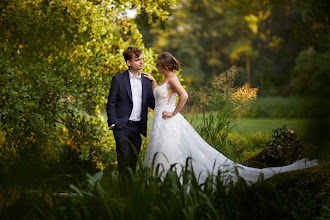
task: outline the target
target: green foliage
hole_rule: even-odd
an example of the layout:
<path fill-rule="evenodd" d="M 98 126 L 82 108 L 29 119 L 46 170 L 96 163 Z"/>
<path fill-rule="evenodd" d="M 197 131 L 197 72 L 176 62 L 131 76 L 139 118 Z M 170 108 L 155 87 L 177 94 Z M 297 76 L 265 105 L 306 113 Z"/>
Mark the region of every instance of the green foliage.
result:
<path fill-rule="evenodd" d="M 252 32 L 251 25 L 256 25 L 253 16 L 246 20 L 239 16 L 242 4 L 236 1 L 186 1 L 174 8 L 177 0 L 145 1 L 134 0 L 102 1 L 75 0 L 61 1 L 48 1 L 2 0 L 0 4 L 0 181 L 0 217 L 6 219 L 31 219 L 132 218 L 165 219 L 218 218 L 223 219 L 254 218 L 309 218 L 316 215 L 313 210 L 317 208 L 315 199 L 320 191 L 310 192 L 306 184 L 294 179 L 289 185 L 286 177 L 282 192 L 275 183 L 263 182 L 249 188 L 243 181 L 229 188 L 219 179 L 215 190 L 210 178 L 203 186 L 199 186 L 190 170 L 185 169 L 180 178 L 171 170 L 163 181 L 158 177 L 151 176 L 147 170 L 140 169 L 137 175 L 131 173 L 127 176 L 121 176 L 114 172 L 115 163 L 114 142 L 112 134 L 107 130 L 106 122 L 100 118 L 100 107 L 105 103 L 112 76 L 127 68 L 122 56 L 125 46 L 134 45 L 143 48 L 145 71 L 153 74 L 157 80 L 161 80 L 154 68 L 155 53 L 153 48 L 145 48 L 138 26 L 139 22 L 157 26 L 159 20 L 164 22 L 172 9 L 173 25 L 158 45 L 161 51 L 167 48 L 184 63 L 186 72 L 195 72 L 194 77 L 201 79 L 199 75 L 217 73 L 234 62 L 245 64 L 256 55 L 251 43 Z M 248 143 L 259 147 L 263 142 L 263 133 L 250 138 L 236 138 L 237 143 L 228 142 L 229 133 L 236 121 L 224 106 L 228 104 L 227 96 L 231 91 L 218 86 L 218 92 L 210 96 L 213 110 L 221 110 L 208 118 L 205 112 L 203 136 L 216 146 L 222 144 L 225 153 L 238 160 L 252 150 L 252 146 L 246 150 L 239 150 L 239 146 Z M 318 18 L 317 8 L 322 13 L 326 8 L 303 2 L 303 8 L 299 8 L 308 27 L 316 28 L 313 43 L 317 55 L 302 53 L 297 61 L 296 73 L 305 73 L 314 70 L 311 63 L 305 69 L 301 66 L 305 59 L 327 58 L 327 53 L 321 51 L 326 34 L 322 31 L 329 26 Z M 266 22 L 258 25 L 261 40 L 265 33 L 277 33 L 269 31 L 268 20 L 273 26 L 277 20 L 266 18 Z M 263 51 L 262 55 L 268 57 L 267 49 L 272 41 L 267 34 L 267 40 L 258 44 L 258 50 Z M 266 76 L 264 61 L 268 61 L 267 66 L 274 64 L 268 59 L 257 59 L 260 63 L 258 71 L 262 74 L 261 79 Z M 128 19 L 125 10 L 134 8 L 138 11 L 140 20 Z M 94 173 L 103 168 L 107 175 L 98 174 L 89 177 L 85 183 L 80 181 L 86 173 Z M 300 39 L 307 39 L 303 32 L 295 31 Z M 319 76 L 323 76 L 325 68 L 316 69 Z M 285 1 L 281 4 L 297 4 L 297 1 Z M 261 9 L 269 10 L 268 4 L 261 4 Z M 277 57 L 283 55 L 281 50 L 275 50 Z M 53 193 L 64 190 L 70 195 Z M 305 76 L 299 74 L 298 81 L 302 82 Z M 270 18 L 278 17 L 272 10 Z M 328 179 L 329 175 L 325 173 L 322 180 Z M 330 191 L 322 190 L 323 196 Z M 255 15 L 260 19 L 264 15 Z M 305 181 L 307 175 L 301 175 Z M 326 217 L 328 208 L 324 208 Z"/>
<path fill-rule="evenodd" d="M 130 45 L 135 45 L 143 49 L 145 56 L 144 62 L 145 70 L 156 76 L 154 68 L 154 60 L 156 55 L 153 49 L 146 49 L 142 42 L 142 36 L 138 30 L 135 20 L 128 18 L 125 14 L 127 9 L 136 8 L 139 13 L 144 13 L 148 18 L 148 22 L 167 19 L 168 13 L 168 7 L 176 4 L 176 0 L 168 1 L 147 2 L 133 1 L 90 1 L 86 0 L 52 1 L 41 0 L 33 1 L 16 0 L 12 1 L 6 0 L 0 2 L 0 100 L 0 118 L 1 122 L 0 132 L 5 136 L 0 142 L 1 169 L 0 173 L 6 173 L 16 158 L 24 157 L 23 152 L 28 148 L 37 153 L 35 159 L 41 158 L 43 167 L 51 161 L 59 161 L 63 154 L 76 151 L 71 156 L 77 156 L 84 160 L 92 161 L 95 167 L 102 169 L 109 167 L 113 170 L 115 165 L 114 146 L 114 141 L 106 126 L 107 123 L 101 119 L 99 106 L 104 104 L 107 98 L 112 76 L 127 68 L 122 55 L 123 50 Z"/>
<path fill-rule="evenodd" d="M 283 126 L 275 130 L 271 139 L 267 144 L 267 145 L 262 151 L 255 155 L 241 162 L 241 164 L 251 167 L 259 168 L 274 167 L 278 167 L 292 164 L 293 163 L 304 158 L 308 158 L 312 159 L 315 157 L 309 153 L 308 154 L 308 149 L 307 145 L 303 143 L 300 139 L 297 139 L 297 133 L 290 129 L 289 130 L 285 124 Z"/>
<path fill-rule="evenodd" d="M 327 108 L 327 104 L 325 100 L 320 97 L 302 96 L 291 96 L 287 97 L 273 96 L 269 96 L 265 97 L 258 97 L 255 103 L 252 103 L 247 110 L 242 116 L 244 117 L 263 118 L 311 118 L 323 115 Z M 316 108 L 320 102 L 324 103 L 322 108 Z"/>
<path fill-rule="evenodd" d="M 299 92 L 300 95 L 305 95 L 306 91 L 298 90 L 302 87 L 294 81 L 296 78 L 300 78 L 295 71 L 296 60 L 300 56 L 299 54 L 308 48 L 312 48 L 319 53 L 328 53 L 329 49 L 328 45 L 329 33 L 329 29 L 328 14 L 329 2 L 322 0 L 312 1 L 306 0 L 266 1 L 260 4 L 254 4 L 250 1 L 242 0 L 246 3 L 245 13 L 252 13 L 256 14 L 261 18 L 258 24 L 258 32 L 257 36 L 254 40 L 256 46 L 260 51 L 259 56 L 270 58 L 272 65 L 264 77 L 268 76 L 268 80 L 260 78 L 262 84 L 271 79 L 274 90 L 277 90 L 277 94 L 287 95 Z M 308 80 L 308 85 L 312 87 L 322 84 L 324 87 L 328 82 L 320 78 L 320 72 L 309 69 L 308 74 L 313 80 Z M 327 64 L 321 61 L 320 69 L 329 69 Z"/>
<path fill-rule="evenodd" d="M 292 78 L 292 84 L 294 85 L 293 92 L 298 94 L 313 95 L 313 96 L 328 97 L 330 94 L 330 90 L 328 84 L 330 81 L 329 73 L 330 69 L 329 58 L 330 60 L 330 52 L 328 51 L 318 53 L 311 47 L 307 49 L 302 51 L 298 55 L 296 59 L 296 63 L 294 71 L 294 74 Z M 329 47 L 330 42 L 324 46 Z"/>
<path fill-rule="evenodd" d="M 228 136 L 228 142 L 224 149 L 223 150 L 223 154 L 230 158 L 231 159 L 238 162 L 249 158 L 255 155 L 265 148 L 271 139 L 272 136 L 270 131 L 260 131 L 258 132 L 244 132 L 246 133 L 231 132 Z"/>
<path fill-rule="evenodd" d="M 328 87 L 329 79 L 327 73 L 329 69 L 327 61 L 329 57 L 329 23 L 328 15 L 329 1 L 321 0 L 312 1 L 308 0 L 261 1 L 249 0 L 226 0 L 218 1 L 184 0 L 177 6 L 170 9 L 171 20 L 146 24 L 137 16 L 140 30 L 143 34 L 144 43 L 149 46 L 155 47 L 157 52 L 169 51 L 182 61 L 184 67 L 182 72 L 187 83 L 197 90 L 203 85 L 209 83 L 213 76 L 234 65 L 240 69 L 240 73 L 237 78 L 237 84 L 242 85 L 247 82 L 254 87 L 258 87 L 262 95 L 304 95 L 311 90 L 320 90 L 328 93 Z M 305 50 L 314 50 L 316 55 L 305 55 Z M 306 66 L 304 61 L 297 65 L 297 59 L 302 61 L 300 56 L 305 56 Z"/>
<path fill-rule="evenodd" d="M 182 62 L 184 67 L 182 71 L 186 81 L 193 84 L 197 88 L 206 83 L 209 83 L 211 78 L 218 73 L 224 71 L 232 65 L 242 66 L 246 64 L 245 68 L 240 69 L 245 73 L 250 71 L 250 60 L 254 59 L 256 55 L 256 51 L 252 48 L 251 39 L 255 33 L 249 28 L 250 22 L 243 16 L 241 16 L 238 7 L 233 6 L 234 1 L 219 1 L 213 0 L 209 1 L 192 0 L 182 1 L 180 5 L 171 9 L 171 19 L 166 22 L 160 22 L 146 25 L 140 22 L 140 29 L 144 37 L 144 41 L 146 45 L 155 47 L 157 52 L 165 50 L 171 52 Z M 140 21 L 139 15 L 136 20 Z"/>
<path fill-rule="evenodd" d="M 4 209 L 1 209 L 0 215 L 3 219 L 16 217 L 32 219 L 40 218 L 75 219 L 158 219 L 268 219 L 309 219 L 317 216 L 321 217 L 319 204 L 323 204 L 322 194 L 329 192 L 328 184 L 329 180 L 328 167 L 322 169 L 315 169 L 311 175 L 305 175 L 311 171 L 304 171 L 279 175 L 267 181 L 261 181 L 249 187 L 241 178 L 234 186 L 231 182 L 224 182 L 219 178 L 209 178 L 203 185 L 199 185 L 189 169 L 184 169 L 179 177 L 173 169 L 169 171 L 163 181 L 158 176 L 151 176 L 148 169 L 142 170 L 135 174 L 131 172 L 123 176 L 118 174 L 98 172 L 93 175 L 88 175 L 85 181 L 70 185 L 70 190 L 65 193 L 50 193 L 40 194 L 33 192 L 28 193 L 17 202 Z M 19 208 L 20 212 L 14 211 Z"/>
<path fill-rule="evenodd" d="M 196 130 L 210 146 L 212 146 L 223 153 L 228 141 L 228 136 L 234 127 L 238 119 L 246 109 L 250 103 L 255 100 L 257 90 L 244 87 L 240 88 L 235 88 L 233 87 L 238 69 L 234 66 L 222 73 L 212 79 L 212 85 L 203 87 L 194 96 L 194 104 L 196 113 L 202 111 L 202 122 L 195 126 Z M 201 110 L 197 107 L 203 108 Z M 193 120 L 192 123 L 194 125 Z"/>

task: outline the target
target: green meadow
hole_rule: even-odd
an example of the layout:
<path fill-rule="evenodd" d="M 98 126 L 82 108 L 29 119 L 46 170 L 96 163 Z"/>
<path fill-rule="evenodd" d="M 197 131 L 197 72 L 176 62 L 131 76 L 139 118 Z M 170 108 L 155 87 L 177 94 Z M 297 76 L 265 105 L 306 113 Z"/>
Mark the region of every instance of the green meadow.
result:
<path fill-rule="evenodd" d="M 295 118 L 239 118 L 237 121 L 235 126 L 232 131 L 235 132 L 241 133 L 248 132 L 256 132 L 261 131 L 268 132 L 272 132 L 278 128 L 284 126 L 282 125 L 287 125 L 287 127 L 297 132 L 298 134 L 304 132 L 309 123 L 311 119 Z M 187 114 L 183 116 L 189 121 L 193 120 L 193 124 L 196 125 L 200 124 L 202 119 L 202 116 L 189 115 Z"/>
<path fill-rule="evenodd" d="M 307 119 L 293 119 L 273 118 L 275 119 L 269 118 L 240 118 L 237 123 L 237 126 L 232 130 L 239 132 L 239 133 L 250 132 L 265 131 L 272 132 L 277 128 L 284 126 L 282 125 L 287 125 L 287 127 L 297 132 L 298 134 L 304 132 L 308 123 L 311 120 Z"/>

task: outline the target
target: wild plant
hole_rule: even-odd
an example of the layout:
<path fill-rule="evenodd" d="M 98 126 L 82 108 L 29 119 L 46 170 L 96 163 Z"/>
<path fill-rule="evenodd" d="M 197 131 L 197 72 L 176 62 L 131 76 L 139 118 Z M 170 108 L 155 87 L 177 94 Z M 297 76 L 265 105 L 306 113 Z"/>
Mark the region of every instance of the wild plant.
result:
<path fill-rule="evenodd" d="M 238 71 L 237 67 L 233 66 L 230 69 L 218 75 L 213 77 L 211 85 L 207 85 L 201 88 L 196 94 L 194 98 L 195 102 L 194 105 L 195 113 L 202 112 L 202 122 L 195 127 L 198 132 L 210 145 L 219 150 L 223 150 L 227 143 L 227 139 L 230 132 L 231 132 L 240 116 L 245 112 L 250 104 L 256 100 L 258 88 L 249 88 L 248 84 L 241 87 L 234 87 L 235 78 Z"/>
<path fill-rule="evenodd" d="M 193 172 L 193 168 L 190 163 L 190 158 L 179 174 L 173 165 L 162 179 L 159 175 L 153 175 L 148 168 L 139 169 L 136 173 L 130 170 L 124 175 L 116 173 L 105 173 L 101 171 L 93 175 L 88 175 L 85 181 L 70 185 L 70 191 L 66 197 L 51 196 L 51 202 L 48 202 L 48 207 L 44 204 L 36 203 L 35 208 L 30 211 L 29 217 L 36 219 L 165 219 L 290 219 L 309 218 L 316 215 L 314 211 L 315 205 L 315 196 L 310 190 L 318 191 L 313 182 L 317 175 L 306 178 L 304 174 L 296 175 L 294 179 L 284 175 L 280 175 L 273 180 L 264 181 L 261 175 L 259 181 L 252 185 L 237 177 L 235 183 L 231 180 L 223 180 L 221 171 L 215 176 L 209 176 L 203 184 L 199 184 Z"/>

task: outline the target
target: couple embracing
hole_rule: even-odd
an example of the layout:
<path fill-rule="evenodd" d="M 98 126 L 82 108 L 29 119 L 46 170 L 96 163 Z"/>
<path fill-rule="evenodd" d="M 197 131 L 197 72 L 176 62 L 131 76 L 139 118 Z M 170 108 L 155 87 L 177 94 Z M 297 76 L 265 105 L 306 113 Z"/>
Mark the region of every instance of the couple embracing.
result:
<path fill-rule="evenodd" d="M 109 93 L 107 106 L 108 126 L 113 132 L 116 143 L 116 148 L 119 173 L 124 173 L 129 168 L 136 170 L 137 156 L 140 152 L 142 140 L 141 135 L 146 136 L 147 132 L 148 108 L 154 109 L 154 114 L 149 136 L 148 144 L 144 161 L 144 166 L 149 167 L 154 174 L 164 175 L 171 166 L 175 166 L 178 176 L 185 163 L 187 158 L 191 158 L 194 173 L 200 184 L 205 182 L 206 178 L 210 175 L 214 176 L 221 173 L 223 179 L 231 179 L 235 182 L 237 179 L 237 174 L 251 184 L 256 182 L 262 173 L 265 179 L 269 178 L 277 173 L 286 172 L 306 168 L 317 165 L 317 161 L 311 161 L 304 159 L 298 161 L 288 166 L 258 169 L 241 165 L 232 161 L 206 143 L 180 113 L 188 98 L 188 94 L 182 86 L 174 71 L 180 69 L 180 63 L 172 54 L 165 52 L 159 55 L 156 60 L 156 67 L 159 73 L 164 74 L 164 78 L 161 84 L 157 86 L 155 79 L 149 74 L 139 72 L 143 67 L 143 55 L 141 50 L 136 47 L 128 47 L 123 53 L 124 58 L 128 67 L 127 71 L 113 76 Z"/>

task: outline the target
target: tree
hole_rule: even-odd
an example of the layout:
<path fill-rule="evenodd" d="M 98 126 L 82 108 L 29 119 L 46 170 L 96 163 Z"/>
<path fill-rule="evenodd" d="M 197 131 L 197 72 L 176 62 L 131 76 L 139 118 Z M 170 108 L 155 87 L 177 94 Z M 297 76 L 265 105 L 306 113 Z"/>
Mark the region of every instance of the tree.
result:
<path fill-rule="evenodd" d="M 253 46 L 258 50 L 261 59 L 266 58 L 270 64 L 267 72 L 269 80 L 273 82 L 273 86 L 277 91 L 278 94 L 287 95 L 305 95 L 305 93 L 298 92 L 301 85 L 295 83 L 297 76 L 295 67 L 299 54 L 309 48 L 313 48 L 317 52 L 324 53 L 329 50 L 328 44 L 329 34 L 329 24 L 328 13 L 330 5 L 328 1 L 322 0 L 313 1 L 305 0 L 263 1 L 258 4 L 251 0 L 239 0 L 242 4 L 242 13 L 247 14 L 253 14 L 259 17 L 258 28 L 258 35 L 253 41 Z M 312 84 L 318 84 L 316 81 L 307 83 Z M 327 68 L 324 64 L 322 68 Z M 308 74 L 313 74 L 313 71 Z"/>
<path fill-rule="evenodd" d="M 167 8 L 176 4 L 176 0 L 168 1 L 128 1 L 124 0 L 112 1 L 101 1 L 75 0 L 59 1 L 39 0 L 35 1 L 23 0 L 5 0 L 0 2 L 0 86 L 1 108 L 0 117 L 1 121 L 0 130 L 5 137 L 1 142 L 1 172 L 6 172 L 13 158 L 24 156 L 22 152 L 33 151 L 34 159 L 38 158 L 45 162 L 52 160 L 60 160 L 61 153 L 56 152 L 72 151 L 81 158 L 93 161 L 98 168 L 102 169 L 113 161 L 114 156 L 108 153 L 113 150 L 113 141 L 105 123 L 99 116 L 100 110 L 99 106 L 104 104 L 110 86 L 111 76 L 126 69 L 126 65 L 122 57 L 123 50 L 131 44 L 143 48 L 145 56 L 145 71 L 155 74 L 154 67 L 155 51 L 144 47 L 141 35 L 134 20 L 126 17 L 126 9 L 136 8 L 138 13 L 144 13 L 149 22 L 166 19 L 168 15 Z"/>
<path fill-rule="evenodd" d="M 328 13 L 329 9 L 329 2 L 324 0 L 311 1 L 307 0 L 289 0 L 277 1 L 267 0 L 263 1 L 247 0 L 204 1 L 196 0 L 182 0 L 179 5 L 170 9 L 171 15 L 169 21 L 145 25 L 140 22 L 140 29 L 144 36 L 145 44 L 149 46 L 154 46 L 158 52 L 166 50 L 176 55 L 183 64 L 183 74 L 188 82 L 196 83 L 196 88 L 205 83 L 213 75 L 229 68 L 233 64 L 239 67 L 241 74 L 237 79 L 238 85 L 247 82 L 251 82 L 253 86 L 259 87 L 261 94 L 282 95 L 297 95 L 302 94 L 295 88 L 296 70 L 296 59 L 300 52 L 304 51 L 310 47 L 318 53 L 324 53 L 328 51 L 329 25 Z"/>
<path fill-rule="evenodd" d="M 320 158 L 328 159 L 330 146 L 329 148 L 328 134 L 330 129 L 329 124 L 329 119 L 330 107 L 327 103 L 330 92 L 328 85 L 330 81 L 329 74 L 330 68 L 328 60 L 330 56 L 329 52 L 330 26 L 328 13 L 330 5 L 330 1 L 320 0 L 313 1 L 303 0 L 266 1 L 261 5 L 252 4 L 253 0 L 240 0 L 245 6 L 244 13 L 251 13 L 258 14 L 261 19 L 258 25 L 259 32 L 258 37 L 254 39 L 255 45 L 258 49 L 261 56 L 266 57 L 271 61 L 269 65 L 271 67 L 269 73 L 273 76 L 268 79 L 273 81 L 274 88 L 277 90 L 277 94 L 288 95 L 311 96 L 313 100 L 313 109 L 304 109 L 311 112 L 313 119 L 309 126 L 306 139 L 313 144 L 315 153 Z"/>
<path fill-rule="evenodd" d="M 214 1 L 185 0 L 187 1 L 181 1 L 181 4 L 171 10 L 171 15 L 169 21 L 165 23 L 149 25 L 140 25 L 141 32 L 146 36 L 144 40 L 150 39 L 146 44 L 150 46 L 155 46 L 157 52 L 166 50 L 174 54 L 183 64 L 182 74 L 184 75 L 187 82 L 192 82 L 197 87 L 208 82 L 214 75 L 227 69 L 232 65 L 237 65 L 245 75 L 238 77 L 239 84 L 242 84 L 247 81 L 251 81 L 251 77 L 250 64 L 254 59 L 257 53 L 252 46 L 251 41 L 256 31 L 256 20 L 251 16 L 246 16 L 242 15 L 237 5 L 237 1 Z M 164 30 L 159 28 L 161 26 Z"/>

